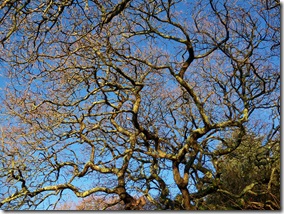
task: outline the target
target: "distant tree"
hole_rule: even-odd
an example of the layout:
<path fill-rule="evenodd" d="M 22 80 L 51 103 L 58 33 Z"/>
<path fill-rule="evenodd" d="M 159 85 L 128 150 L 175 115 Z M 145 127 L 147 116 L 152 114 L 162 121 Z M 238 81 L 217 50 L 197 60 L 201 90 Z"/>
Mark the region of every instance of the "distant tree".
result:
<path fill-rule="evenodd" d="M 0 151 L 0 209 L 8 210 L 56 209 L 62 201 L 66 201 L 70 195 L 87 200 L 101 197 L 119 199 L 119 205 L 128 210 L 151 209 L 166 210 L 229 209 L 227 197 L 237 203 L 231 208 L 253 209 L 277 209 L 279 196 L 276 190 L 279 164 L 270 160 L 262 166 L 255 156 L 267 149 L 276 152 L 280 142 L 275 139 L 280 130 L 280 2 L 276 0 L 202 0 L 192 1 L 170 0 L 43 0 L 39 1 L 21 0 L 6 0 L 0 2 L 0 61 L 2 77 L 0 127 L 1 144 Z M 279 155 L 275 153 L 271 157 L 278 159 Z"/>
<path fill-rule="evenodd" d="M 101 196 L 97 196 L 91 195 L 77 203 L 71 202 L 73 201 L 68 201 L 57 208 L 59 210 L 125 210 L 125 206 L 124 206 L 122 201 L 117 197 Z M 151 210 L 155 209 L 155 207 L 142 198 L 137 198 L 136 200 L 140 203 L 136 205 L 138 210 Z"/>
<path fill-rule="evenodd" d="M 92 195 L 85 198 L 79 202 L 77 203 L 71 202 L 73 201 L 68 201 L 57 208 L 59 210 L 122 210 L 125 208 L 124 207 L 120 202 L 119 198 L 111 198 L 101 197 Z"/>
<path fill-rule="evenodd" d="M 275 140 L 267 142 L 267 144 L 263 145 L 261 139 L 251 136 L 247 136 L 246 138 L 235 151 L 223 157 L 219 161 L 220 181 L 220 185 L 218 191 L 207 198 L 203 200 L 199 208 L 202 209 L 233 209 L 274 210 L 280 210 L 280 135 Z"/>

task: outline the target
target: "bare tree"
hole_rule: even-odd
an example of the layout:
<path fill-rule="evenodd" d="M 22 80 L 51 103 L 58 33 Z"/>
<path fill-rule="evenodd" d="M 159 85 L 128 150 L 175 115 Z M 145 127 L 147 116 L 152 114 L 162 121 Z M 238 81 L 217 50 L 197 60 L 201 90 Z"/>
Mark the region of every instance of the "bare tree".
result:
<path fill-rule="evenodd" d="M 217 0 L 195 1 L 166 0 L 136 1 L 127 0 L 115 1 L 107 0 L 23 1 L 5 0 L 0 5 L 0 40 L 2 44 L 0 51 L 2 70 L 7 83 L 1 92 L 3 106 L 1 110 L 0 207 L 5 210 L 22 209 L 53 209 L 68 192 L 82 198 L 99 195 L 113 195 L 120 199 L 116 203 L 123 203 L 125 209 L 142 209 L 148 200 L 158 209 L 198 209 L 200 201 L 217 192 L 231 193 L 222 189 L 221 169 L 219 162 L 245 142 L 248 135 L 260 136 L 263 145 L 270 145 L 275 139 L 280 130 L 280 36 L 280 2 L 270 0 L 246 1 Z M 175 195 L 180 195 L 179 206 L 174 199 Z M 250 192 L 245 188 L 239 194 L 244 195 Z M 251 190 L 262 183 L 252 185 Z"/>

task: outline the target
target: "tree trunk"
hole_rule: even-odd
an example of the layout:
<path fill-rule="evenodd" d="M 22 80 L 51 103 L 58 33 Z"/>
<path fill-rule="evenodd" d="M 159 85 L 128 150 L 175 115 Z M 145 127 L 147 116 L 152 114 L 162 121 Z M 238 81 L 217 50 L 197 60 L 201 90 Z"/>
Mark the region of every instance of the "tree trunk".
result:
<path fill-rule="evenodd" d="M 186 210 L 195 210 L 195 208 L 192 204 L 191 206 L 190 200 L 191 202 L 190 197 L 190 195 L 187 188 L 182 188 L 184 189 L 180 189 L 183 197 L 183 201 L 181 202 L 183 202 L 183 206 L 185 209 Z"/>

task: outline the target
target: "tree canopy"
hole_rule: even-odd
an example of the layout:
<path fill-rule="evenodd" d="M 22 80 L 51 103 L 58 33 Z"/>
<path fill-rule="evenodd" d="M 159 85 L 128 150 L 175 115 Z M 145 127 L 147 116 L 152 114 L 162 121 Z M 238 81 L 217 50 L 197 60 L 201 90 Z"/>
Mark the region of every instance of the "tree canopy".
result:
<path fill-rule="evenodd" d="M 172 0 L 55 0 L 5 0 L 0 3 L 0 50 L 1 80 L 0 98 L 1 102 L 0 131 L 1 136 L 0 159 L 0 209 L 10 210 L 56 209 L 72 196 L 90 201 L 99 200 L 89 209 L 155 209 L 159 210 L 266 209 L 280 209 L 280 0 L 245 1 L 241 0 L 198 0 L 194 1 Z"/>

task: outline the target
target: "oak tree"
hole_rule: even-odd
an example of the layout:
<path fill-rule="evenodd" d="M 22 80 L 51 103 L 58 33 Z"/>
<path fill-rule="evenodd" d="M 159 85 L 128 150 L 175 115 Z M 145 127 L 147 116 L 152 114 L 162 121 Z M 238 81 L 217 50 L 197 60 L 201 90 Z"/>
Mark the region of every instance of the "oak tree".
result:
<path fill-rule="evenodd" d="M 280 116 L 280 2 L 276 0 L 245 1 L 241 0 L 202 0 L 193 1 L 171 0 L 63 0 L 18 1 L 6 0 L 0 3 L 0 59 L 2 78 L 1 98 L 0 199 L 0 208 L 5 210 L 54 209 L 70 195 L 82 198 L 91 197 L 113 197 L 126 209 L 142 209 L 145 204 L 151 204 L 157 209 L 183 209 L 190 210 L 204 208 L 201 204 L 217 192 L 245 200 L 244 196 L 249 191 L 259 194 L 258 190 L 269 192 L 269 184 L 264 191 L 261 178 L 255 183 L 255 177 L 235 184 L 240 186 L 228 188 L 229 176 L 235 176 L 241 171 L 234 171 L 233 166 L 240 158 L 230 159 L 230 154 L 239 156 L 233 151 L 240 151 L 255 156 L 261 146 L 275 152 L 279 152 L 268 145 L 279 144 Z M 273 178 L 280 165 L 272 166 L 267 171 Z M 255 164 L 246 164 L 246 170 L 254 170 Z M 256 142 L 248 140 L 249 136 L 255 136 Z M 247 151 L 244 146 L 256 148 Z M 223 170 L 230 165 L 230 170 Z"/>

